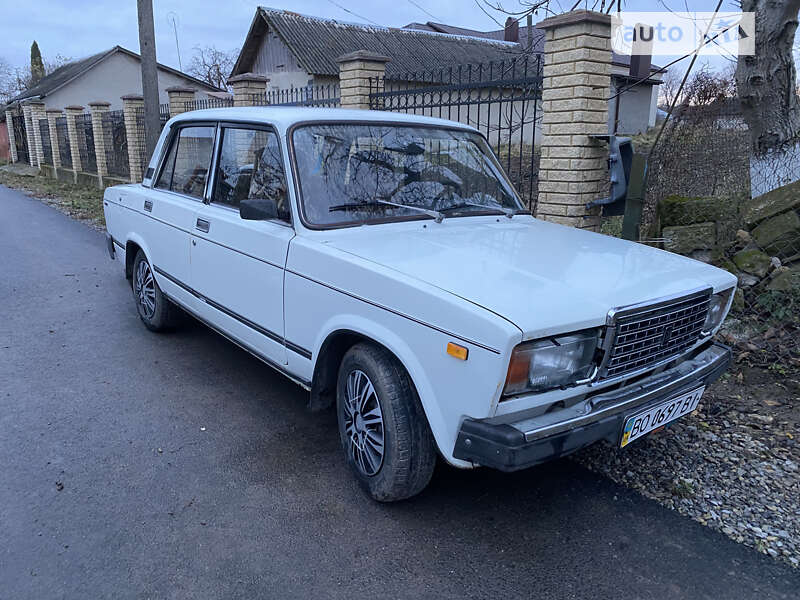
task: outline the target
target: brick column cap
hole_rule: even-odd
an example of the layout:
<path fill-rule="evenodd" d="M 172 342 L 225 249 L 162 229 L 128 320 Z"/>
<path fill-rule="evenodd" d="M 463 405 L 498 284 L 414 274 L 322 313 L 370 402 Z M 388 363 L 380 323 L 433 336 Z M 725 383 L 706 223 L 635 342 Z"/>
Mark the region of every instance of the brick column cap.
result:
<path fill-rule="evenodd" d="M 387 63 L 391 61 L 391 58 L 377 53 L 365 50 L 359 50 L 342 55 L 336 59 L 337 63 L 356 61 Z"/>
<path fill-rule="evenodd" d="M 23 104 L 29 106 L 43 106 L 45 105 L 44 101 L 43 101 L 39 99 L 30 99 L 32 100 L 27 100 L 23 101 Z"/>
<path fill-rule="evenodd" d="M 91 107 L 95 107 L 99 108 L 106 107 L 110 107 L 111 103 L 107 101 L 92 101 L 87 104 Z"/>
<path fill-rule="evenodd" d="M 227 81 L 228 84 L 232 84 L 234 83 L 252 81 L 252 82 L 265 83 L 271 81 L 268 77 L 250 72 L 230 77 Z"/>
<path fill-rule="evenodd" d="M 45 112 L 49 114 L 60 114 L 62 113 L 62 109 L 52 108 L 48 108 Z"/>
<path fill-rule="evenodd" d="M 165 89 L 166 92 L 170 93 L 194 93 L 197 89 L 184 86 L 170 86 Z M 139 96 L 140 98 L 143 96 Z"/>
<path fill-rule="evenodd" d="M 79 111 L 83 112 L 84 110 L 84 106 L 78 105 L 70 105 L 65 107 L 65 110 L 69 112 L 72 111 Z"/>
<path fill-rule="evenodd" d="M 596 23 L 610 26 L 612 16 L 595 11 L 585 10 L 577 10 L 550 17 L 545 19 L 536 24 L 536 28 L 544 30 L 557 27 L 580 23 Z"/>
<path fill-rule="evenodd" d="M 144 99 L 143 95 L 139 94 L 129 94 L 121 96 L 121 100 L 126 101 L 143 101 Z"/>

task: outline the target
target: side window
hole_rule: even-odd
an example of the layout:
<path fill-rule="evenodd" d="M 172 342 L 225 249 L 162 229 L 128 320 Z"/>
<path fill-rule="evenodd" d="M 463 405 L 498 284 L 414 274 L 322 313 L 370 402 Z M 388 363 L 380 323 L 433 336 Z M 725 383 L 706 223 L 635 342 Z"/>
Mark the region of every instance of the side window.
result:
<path fill-rule="evenodd" d="M 157 188 L 165 189 L 199 198 L 202 198 L 209 170 L 213 148 L 215 128 L 210 126 L 198 126 L 196 127 L 184 127 L 179 130 L 177 139 L 173 140 L 170 150 L 156 184 Z"/>
<path fill-rule="evenodd" d="M 175 156 L 177 148 L 177 136 L 172 140 L 169 151 L 164 161 L 162 168 L 155 186 L 157 188 L 169 190 L 171 185 L 173 175 L 175 160 Z"/>
<path fill-rule="evenodd" d="M 215 188 L 212 201 L 221 204 L 238 208 L 242 199 L 266 199 L 275 201 L 280 220 L 290 221 L 290 213 L 282 157 L 276 134 L 270 130 L 232 128 L 223 128 L 221 148 L 217 171 Z"/>

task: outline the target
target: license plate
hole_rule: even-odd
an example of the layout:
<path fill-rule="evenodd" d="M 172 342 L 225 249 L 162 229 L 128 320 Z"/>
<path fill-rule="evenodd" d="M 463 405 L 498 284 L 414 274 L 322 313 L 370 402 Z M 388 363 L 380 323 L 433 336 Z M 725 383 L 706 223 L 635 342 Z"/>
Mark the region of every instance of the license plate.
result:
<path fill-rule="evenodd" d="M 702 387 L 673 398 L 646 411 L 628 418 L 624 427 L 620 447 L 624 447 L 633 441 L 664 425 L 677 419 L 695 410 L 703 393 L 706 388 Z"/>

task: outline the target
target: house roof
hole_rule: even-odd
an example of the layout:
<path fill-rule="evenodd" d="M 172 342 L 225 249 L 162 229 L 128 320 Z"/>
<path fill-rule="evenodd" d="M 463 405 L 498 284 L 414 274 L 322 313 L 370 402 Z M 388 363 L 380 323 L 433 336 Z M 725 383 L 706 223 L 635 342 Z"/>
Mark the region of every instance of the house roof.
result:
<path fill-rule="evenodd" d="M 438 32 L 465 36 L 480 37 L 486 39 L 504 40 L 505 34 L 505 30 L 481 31 L 429 21 L 425 23 L 411 23 L 403 27 L 409 29 L 426 30 Z M 544 48 L 544 31 L 533 26 L 532 52 L 537 53 L 542 53 Z M 528 45 L 528 30 L 527 26 L 519 26 L 518 42 L 523 49 L 527 49 Z"/>
<path fill-rule="evenodd" d="M 259 7 L 232 74 L 236 75 L 252 70 L 260 41 L 268 30 L 275 32 L 294 55 L 303 69 L 310 74 L 336 76 L 339 72 L 338 57 L 359 50 L 365 50 L 392 58 L 386 67 L 387 78 L 396 78 L 406 73 L 445 68 L 462 64 L 506 60 L 520 55 L 520 46 L 515 43 L 472 36 L 350 23 L 304 15 L 289 11 Z"/>
<path fill-rule="evenodd" d="M 8 104 L 31 98 L 43 98 L 61 88 L 86 72 L 102 61 L 116 53 L 122 53 L 140 60 L 140 55 L 118 45 L 112 48 L 84 58 L 72 61 L 63 65 L 44 77 L 34 86 L 26 90 L 10 100 Z M 184 78 L 205 89 L 213 91 L 224 91 L 182 72 L 162 64 L 158 63 L 158 68 Z"/>
<path fill-rule="evenodd" d="M 504 40 L 505 30 L 480 31 L 429 21 L 425 23 L 416 22 L 405 25 L 406 29 L 429 31 L 477 37 L 485 39 Z M 539 29 L 534 25 L 532 29 L 532 53 L 543 53 L 545 36 L 543 30 Z M 617 53 L 612 51 L 612 63 L 624 67 L 630 67 L 631 56 Z M 518 36 L 518 42 L 523 49 L 527 49 L 529 37 L 529 27 L 520 25 Z M 658 71 L 661 67 L 651 66 L 651 72 Z"/>

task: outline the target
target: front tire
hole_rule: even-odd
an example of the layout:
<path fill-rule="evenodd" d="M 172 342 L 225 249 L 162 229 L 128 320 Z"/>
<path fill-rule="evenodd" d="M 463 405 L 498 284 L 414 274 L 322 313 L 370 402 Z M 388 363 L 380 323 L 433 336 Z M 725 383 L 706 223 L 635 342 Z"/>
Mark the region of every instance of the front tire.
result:
<path fill-rule="evenodd" d="M 174 325 L 176 308 L 166 296 L 160 290 L 151 267 L 146 257 L 139 249 L 134 260 L 132 278 L 132 288 L 138 314 L 145 326 L 151 331 L 160 332 L 169 329 Z"/>
<path fill-rule="evenodd" d="M 368 343 L 358 343 L 344 355 L 339 371 L 337 385 L 337 411 L 340 437 L 347 461 L 361 485 L 373 499 L 382 502 L 403 500 L 421 492 L 430 481 L 436 461 L 436 452 L 432 434 L 417 394 L 406 371 L 396 358 L 383 348 Z"/>

